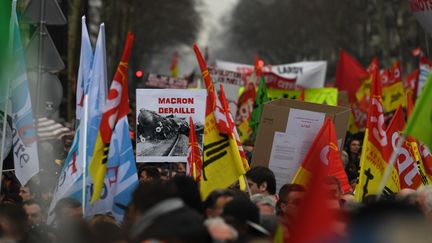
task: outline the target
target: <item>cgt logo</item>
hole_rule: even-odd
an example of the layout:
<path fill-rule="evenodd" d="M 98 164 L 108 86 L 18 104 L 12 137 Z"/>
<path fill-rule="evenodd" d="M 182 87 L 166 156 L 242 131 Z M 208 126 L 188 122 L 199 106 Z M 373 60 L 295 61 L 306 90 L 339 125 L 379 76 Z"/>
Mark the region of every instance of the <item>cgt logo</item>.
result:
<path fill-rule="evenodd" d="M 409 152 L 405 146 L 401 146 L 398 152 L 397 162 L 397 166 L 400 177 L 404 179 L 400 182 L 404 184 L 409 187 L 415 187 L 414 184 L 420 184 L 421 180 L 420 174 L 417 165 L 416 167 L 416 162 Z M 397 143 L 400 138 L 398 132 L 394 132 L 391 137 L 393 150 L 397 150 Z"/>
<path fill-rule="evenodd" d="M 329 163 L 329 156 L 330 150 L 332 150 L 336 152 L 338 152 L 338 148 L 337 145 L 331 142 L 330 144 L 323 147 L 320 153 L 320 159 L 323 164 L 328 165 Z"/>
<path fill-rule="evenodd" d="M 381 103 L 376 97 L 372 97 L 372 104 L 376 109 L 377 110 L 372 113 L 375 114 L 371 116 L 370 121 L 374 125 L 372 129 L 372 133 L 374 138 L 378 141 L 381 146 L 387 146 L 388 143 L 386 133 L 384 127 L 385 119 L 383 113 L 383 107 Z M 378 117 L 374 116 L 377 112 L 378 113 Z"/>

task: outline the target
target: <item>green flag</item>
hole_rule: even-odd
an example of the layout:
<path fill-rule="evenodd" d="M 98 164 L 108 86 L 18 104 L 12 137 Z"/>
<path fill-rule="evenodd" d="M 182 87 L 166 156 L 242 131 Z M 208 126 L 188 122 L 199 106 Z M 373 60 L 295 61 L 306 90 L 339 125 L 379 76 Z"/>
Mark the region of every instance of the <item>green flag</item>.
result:
<path fill-rule="evenodd" d="M 257 134 L 263 108 L 263 104 L 268 101 L 267 91 L 265 83 L 264 77 L 261 76 L 260 85 L 258 89 L 258 91 L 251 116 L 250 124 L 249 125 L 252 130 L 252 137 L 254 141 L 255 139 Z"/>
<path fill-rule="evenodd" d="M 408 121 L 406 129 L 406 133 L 418 139 L 419 140 L 431 149 L 432 149 L 432 71 L 429 75 L 428 80 L 422 92 L 422 94 L 419 98 L 416 103 L 413 111 Z"/>

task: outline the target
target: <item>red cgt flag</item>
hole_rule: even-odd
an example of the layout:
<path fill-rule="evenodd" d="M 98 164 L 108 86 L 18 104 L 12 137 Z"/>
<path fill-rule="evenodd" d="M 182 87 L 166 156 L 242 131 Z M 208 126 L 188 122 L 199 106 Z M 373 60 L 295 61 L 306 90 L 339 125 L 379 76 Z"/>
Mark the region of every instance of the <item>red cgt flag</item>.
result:
<path fill-rule="evenodd" d="M 202 160 L 201 155 L 196 136 L 195 128 L 192 117 L 190 117 L 189 127 L 190 126 L 189 134 L 188 155 L 187 160 L 189 168 L 188 173 L 189 176 L 193 177 L 195 181 L 199 184 L 201 176 L 202 166 Z"/>
<path fill-rule="evenodd" d="M 416 157 L 416 153 L 418 153 L 418 149 L 416 141 L 411 137 L 407 137 L 406 141 L 403 144 L 399 150 L 395 165 L 398 171 L 401 189 L 406 188 L 416 189 L 422 184 L 428 184 L 427 179 L 424 181 L 417 165 L 421 161 L 417 161 Z M 391 152 L 395 149 L 397 142 L 399 138 L 399 134 L 405 129 L 405 121 L 404 112 L 400 106 L 396 111 L 386 130 L 387 136 L 389 140 L 391 145 Z"/>
<path fill-rule="evenodd" d="M 340 181 L 343 191 L 347 193 L 350 189 L 349 182 L 341 161 L 335 129 L 333 124 L 330 118 L 326 118 L 325 122 L 316 137 L 304 159 L 296 175 L 293 180 L 293 183 L 299 184 L 307 186 L 311 180 L 310 178 L 315 176 L 314 174 L 316 167 L 323 167 L 322 170 L 326 172 L 325 176 L 334 176 Z"/>
<path fill-rule="evenodd" d="M 345 190 L 349 187 L 348 180 L 344 170 L 340 159 L 334 127 L 330 119 L 331 118 L 327 118 L 323 126 L 319 132 L 309 150 L 293 183 L 299 183 L 295 181 L 301 170 L 307 171 L 309 175 L 307 192 L 303 201 L 299 206 L 299 212 L 293 222 L 292 232 L 290 235 L 290 242 L 295 243 L 327 242 L 337 235 L 338 231 L 336 225 L 340 219 L 339 212 L 331 206 L 331 198 L 329 198 L 329 192 L 323 183 L 328 175 L 334 176 L 340 180 L 342 185 Z"/>

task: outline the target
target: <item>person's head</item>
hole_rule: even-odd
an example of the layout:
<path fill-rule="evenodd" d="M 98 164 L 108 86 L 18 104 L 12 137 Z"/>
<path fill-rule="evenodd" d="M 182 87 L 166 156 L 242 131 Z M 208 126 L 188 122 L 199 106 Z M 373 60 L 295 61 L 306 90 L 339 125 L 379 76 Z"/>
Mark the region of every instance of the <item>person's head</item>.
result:
<path fill-rule="evenodd" d="M 40 201 L 33 199 L 29 200 L 28 200 L 23 203 L 23 207 L 27 215 L 29 224 L 32 225 L 40 225 L 45 223 L 46 219 L 45 207 L 44 207 Z"/>
<path fill-rule="evenodd" d="M 156 180 L 152 180 L 141 184 L 134 193 L 131 204 L 129 209 L 134 211 L 133 215 L 130 215 L 132 223 L 130 234 L 132 242 L 142 242 L 151 239 L 158 240 L 162 242 L 205 242 L 209 241 L 209 235 L 203 224 L 203 219 L 202 215 L 186 206 L 184 202 L 178 197 L 176 188 L 169 180 L 168 182 Z"/>
<path fill-rule="evenodd" d="M 397 193 L 395 197 L 396 200 L 402 202 L 409 204 L 415 204 L 418 195 L 417 191 L 414 190 L 409 188 L 404 188 Z"/>
<path fill-rule="evenodd" d="M 358 209 L 355 213 L 351 214 L 348 229 L 349 229 L 347 242 L 358 243 L 368 242 L 373 243 L 382 243 L 386 242 L 399 243 L 412 242 L 421 243 L 431 242 L 430 227 L 421 211 L 417 206 L 394 201 L 379 201 L 366 204 Z"/>
<path fill-rule="evenodd" d="M 343 193 L 340 181 L 335 177 L 333 176 L 327 176 L 325 179 L 325 183 L 327 191 L 328 190 L 330 198 L 333 199 L 340 200 L 341 197 Z"/>
<path fill-rule="evenodd" d="M 116 220 L 112 214 L 108 213 L 109 214 L 97 214 L 93 216 L 89 222 L 89 225 L 92 226 L 93 226 L 99 223 L 109 223 L 116 224 Z"/>
<path fill-rule="evenodd" d="M 354 139 L 351 140 L 349 144 L 349 153 L 354 154 L 359 154 L 361 146 L 361 144 L 360 140 L 354 138 Z"/>
<path fill-rule="evenodd" d="M 226 203 L 227 203 L 233 199 L 235 195 L 234 195 L 233 191 L 229 190 L 215 190 L 208 196 L 204 202 L 204 206 L 205 212 L 207 218 L 212 218 L 220 216 L 222 214 L 222 210 Z"/>
<path fill-rule="evenodd" d="M 97 221 L 99 222 L 94 222 L 91 226 L 92 229 L 94 233 L 95 241 L 97 243 L 115 243 L 126 242 L 127 238 L 124 234 L 120 227 L 115 222 L 105 221 Z"/>
<path fill-rule="evenodd" d="M 39 190 L 39 186 L 37 184 L 34 180 L 30 180 L 26 185 L 20 187 L 19 194 L 19 195 L 22 199 L 23 203 L 24 202 L 31 199 L 38 199 L 40 196 Z"/>
<path fill-rule="evenodd" d="M 268 168 L 263 166 L 258 166 L 251 168 L 246 174 L 246 176 L 248 180 L 248 184 L 250 188 L 252 195 L 257 193 L 274 195 L 276 192 L 276 182 L 274 173 Z"/>
<path fill-rule="evenodd" d="M 299 205 L 300 205 L 304 198 L 305 194 L 305 188 L 302 186 L 298 184 L 284 184 L 279 191 L 279 199 L 277 203 L 278 215 L 285 216 L 293 217 L 297 214 Z"/>
<path fill-rule="evenodd" d="M 80 202 L 72 198 L 61 198 L 57 203 L 54 210 L 56 214 L 57 220 L 60 221 L 71 219 L 79 219 L 83 217 L 82 206 Z"/>
<path fill-rule="evenodd" d="M 158 169 L 154 166 L 143 166 L 139 171 L 139 179 L 142 184 L 143 182 L 155 179 L 159 179 L 160 177 L 160 173 Z"/>
<path fill-rule="evenodd" d="M 139 185 L 139 187 L 135 190 L 133 194 L 131 203 L 130 208 L 135 216 L 141 215 L 154 206 L 160 202 L 167 199 L 174 198 L 177 196 L 177 191 L 175 187 L 172 183 L 160 180 L 151 180 Z"/>
<path fill-rule="evenodd" d="M 340 156 L 344 167 L 345 169 L 348 164 L 349 162 L 349 157 L 348 153 L 344 150 L 342 150 L 341 155 L 342 156 Z"/>
<path fill-rule="evenodd" d="M 22 207 L 18 205 L 9 203 L 7 204 L 0 204 L 0 227 L 2 235 L 2 239 L 19 240 L 23 238 L 28 225 L 27 217 L 26 213 Z"/>
<path fill-rule="evenodd" d="M 244 235 L 261 236 L 268 234 L 267 230 L 260 226 L 260 216 L 258 207 L 253 204 L 250 200 L 242 198 L 235 198 L 229 202 L 224 206 L 222 216 L 227 223 L 236 229 L 240 236 Z"/>
<path fill-rule="evenodd" d="M 207 219 L 204 223 L 207 228 L 208 231 L 214 241 L 227 242 L 235 241 L 237 239 L 238 235 L 237 231 L 231 226 L 226 223 L 223 219 L 219 217 L 214 217 L 216 218 L 211 218 Z"/>
<path fill-rule="evenodd" d="M 418 192 L 418 195 L 416 200 L 418 204 L 422 210 L 427 219 L 431 222 L 432 222 L 432 186 L 425 186 L 421 188 L 420 188 Z"/>
<path fill-rule="evenodd" d="M 276 211 L 275 209 L 276 205 L 276 201 L 274 196 L 267 195 L 261 194 L 255 194 L 251 196 L 250 200 L 258 207 L 260 211 L 260 215 L 275 215 Z"/>
<path fill-rule="evenodd" d="M 177 175 L 171 179 L 171 181 L 174 185 L 175 186 L 178 193 L 177 192 L 177 197 L 181 198 L 187 206 L 188 206 L 192 209 L 195 209 L 198 213 L 203 214 L 203 206 L 199 190 L 198 185 L 192 177 Z"/>

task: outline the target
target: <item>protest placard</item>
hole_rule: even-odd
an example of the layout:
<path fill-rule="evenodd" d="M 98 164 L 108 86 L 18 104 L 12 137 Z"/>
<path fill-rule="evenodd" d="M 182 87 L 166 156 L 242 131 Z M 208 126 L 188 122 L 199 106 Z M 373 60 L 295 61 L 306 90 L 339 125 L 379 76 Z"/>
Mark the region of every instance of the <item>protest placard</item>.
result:
<path fill-rule="evenodd" d="M 204 131 L 206 99 L 207 94 L 205 90 L 156 89 L 137 89 L 136 96 L 137 117 L 136 162 L 186 162 L 189 138 L 189 116 L 193 119 L 200 149 L 202 149 L 202 137 Z"/>

